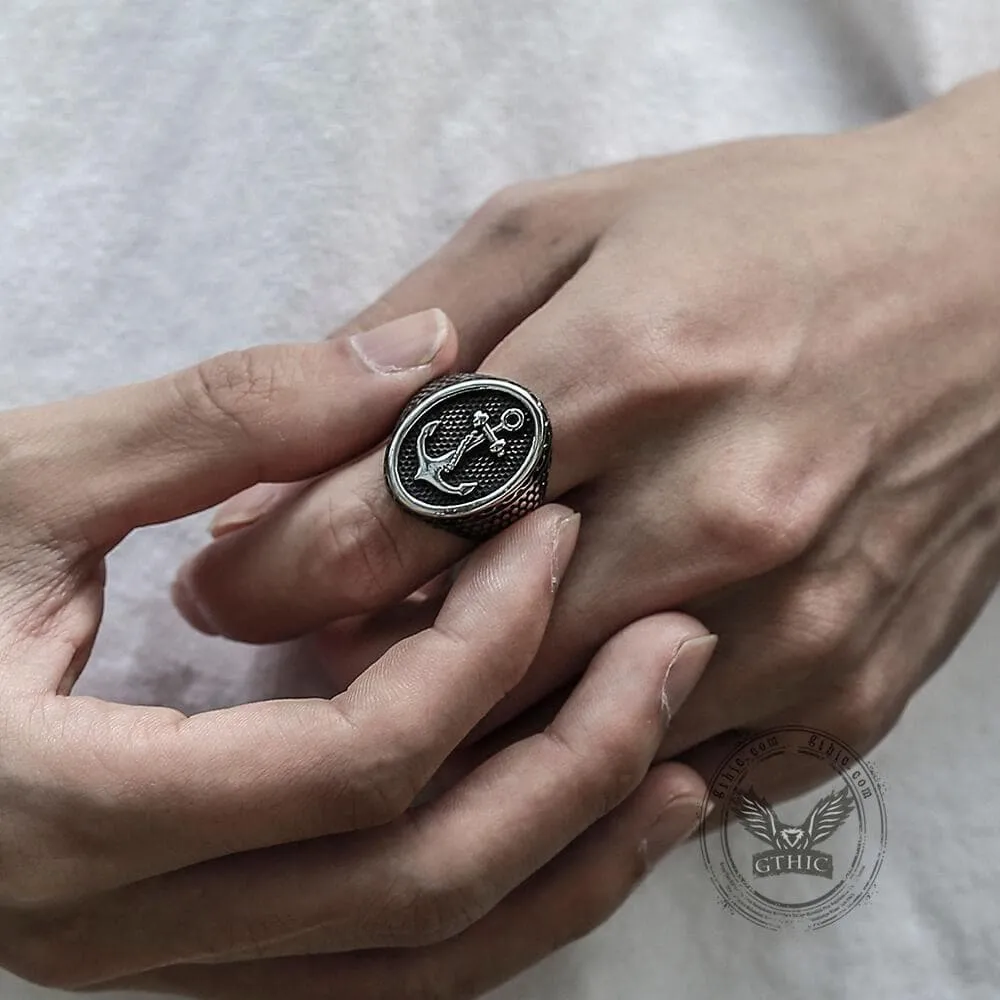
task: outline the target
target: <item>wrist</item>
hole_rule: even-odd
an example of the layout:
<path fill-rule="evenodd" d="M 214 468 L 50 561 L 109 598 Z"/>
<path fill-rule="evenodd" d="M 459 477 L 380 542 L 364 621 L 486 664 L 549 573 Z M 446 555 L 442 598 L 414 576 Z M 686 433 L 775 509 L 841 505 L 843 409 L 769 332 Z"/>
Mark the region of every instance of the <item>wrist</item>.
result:
<path fill-rule="evenodd" d="M 908 147 L 911 156 L 928 171 L 939 187 L 948 193 L 956 209 L 964 202 L 981 198 L 985 218 L 1000 219 L 1000 81 L 1000 72 L 991 72 L 964 82 L 937 99 L 881 127 L 888 137 L 897 138 Z"/>

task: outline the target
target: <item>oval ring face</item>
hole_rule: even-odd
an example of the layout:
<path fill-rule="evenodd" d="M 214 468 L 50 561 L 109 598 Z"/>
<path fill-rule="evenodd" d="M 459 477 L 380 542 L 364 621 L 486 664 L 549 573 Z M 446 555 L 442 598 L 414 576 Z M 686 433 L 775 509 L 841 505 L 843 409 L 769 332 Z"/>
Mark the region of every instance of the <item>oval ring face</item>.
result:
<path fill-rule="evenodd" d="M 508 502 L 522 494 L 524 485 L 541 474 L 543 494 L 548 471 L 550 430 L 544 408 L 532 393 L 513 382 L 490 376 L 444 376 L 417 394 L 401 417 L 386 452 L 386 480 L 395 499 L 412 513 L 447 527 L 447 521 L 489 516 L 504 509 Z M 504 520 L 510 521 L 529 511 L 525 509 Z"/>

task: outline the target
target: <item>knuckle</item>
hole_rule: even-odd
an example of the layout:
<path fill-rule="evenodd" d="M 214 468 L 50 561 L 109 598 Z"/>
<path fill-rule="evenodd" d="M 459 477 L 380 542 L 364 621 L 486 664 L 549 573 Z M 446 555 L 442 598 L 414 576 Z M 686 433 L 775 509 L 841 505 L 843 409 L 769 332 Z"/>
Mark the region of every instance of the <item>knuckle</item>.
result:
<path fill-rule="evenodd" d="M 388 759 L 381 759 L 365 767 L 363 779 L 353 797 L 354 805 L 351 812 L 354 821 L 352 825 L 356 828 L 379 826 L 399 819 L 413 803 L 419 790 L 415 781 L 410 780 L 408 767 L 401 766 L 395 755 Z"/>
<path fill-rule="evenodd" d="M 578 434 L 606 435 L 608 427 L 631 426 L 637 418 L 641 421 L 649 420 L 653 414 L 669 413 L 672 419 L 687 404 L 682 397 L 698 395 L 698 386 L 669 350 L 656 320 L 640 306 L 627 309 L 601 301 L 599 297 L 589 296 L 567 323 L 566 331 L 572 334 L 577 363 L 551 376 L 548 394 L 554 401 L 565 400 L 564 405 L 575 411 L 578 400 L 584 397 L 589 401 L 585 412 L 574 413 L 574 425 Z"/>
<path fill-rule="evenodd" d="M 405 575 L 406 565 L 402 548 L 391 529 L 387 515 L 380 510 L 377 502 L 359 495 L 354 503 L 342 504 L 331 495 L 322 514 L 322 524 L 317 536 L 317 543 L 307 551 L 304 577 L 327 588 L 330 580 L 350 581 L 350 586 L 344 588 L 344 599 L 349 604 L 344 613 L 359 613 L 374 608 L 387 596 L 395 595 L 399 580 Z"/>
<path fill-rule="evenodd" d="M 569 226 L 568 220 L 564 220 L 566 200 L 563 186 L 555 182 L 543 180 L 528 180 L 515 183 L 496 191 L 469 219 L 464 230 L 474 243 L 492 245 L 496 247 L 517 246 L 540 239 L 548 243 L 555 243 Z"/>
<path fill-rule="evenodd" d="M 249 436 L 261 424 L 260 415 L 278 402 L 277 397 L 282 380 L 280 367 L 272 354 L 265 358 L 259 350 L 246 349 L 230 352 L 204 361 L 188 370 L 187 377 L 179 379 L 179 387 L 191 413 L 197 418 L 213 425 L 223 422 L 232 426 L 238 433 Z"/>
<path fill-rule="evenodd" d="M 366 739 L 359 729 L 358 752 L 343 770 L 345 776 L 341 793 L 335 799 L 340 816 L 346 811 L 351 828 L 378 826 L 398 820 L 414 824 L 421 813 L 408 811 L 425 791 L 428 783 L 441 765 L 441 749 L 436 737 L 421 723 L 404 715 L 400 718 L 384 717 L 376 740 Z M 402 648 L 388 651 L 385 656 L 391 658 L 406 657 L 405 643 Z M 348 724 L 354 726 L 353 721 L 347 716 Z"/>
<path fill-rule="evenodd" d="M 863 589 L 855 585 L 849 576 L 838 575 L 826 580 L 811 580 L 796 588 L 783 615 L 787 634 L 794 637 L 794 644 L 799 658 L 809 665 L 849 659 L 861 614 L 866 606 L 866 595 Z"/>
<path fill-rule="evenodd" d="M 596 803 L 597 807 L 595 811 L 600 816 L 606 815 L 621 803 L 640 783 L 650 762 L 637 754 L 634 748 L 613 745 L 605 748 L 606 762 L 605 771 L 598 780 Z"/>
<path fill-rule="evenodd" d="M 891 730 L 905 706 L 905 701 L 901 702 L 889 691 L 881 675 L 874 670 L 862 670 L 853 675 L 838 700 L 836 714 L 839 732 L 834 734 L 849 744 L 857 754 L 866 754 Z"/>
<path fill-rule="evenodd" d="M 414 848 L 408 862 L 387 887 L 385 909 L 377 915 L 380 934 L 388 934 L 388 946 L 416 947 L 432 945 L 456 936 L 482 918 L 497 903 L 498 893 L 490 880 L 476 849 L 463 861 L 452 855 L 444 856 L 422 830 L 418 817 L 410 820 L 414 835 Z"/>
<path fill-rule="evenodd" d="M 699 511 L 699 527 L 709 551 L 714 551 L 726 564 L 737 567 L 740 576 L 760 574 L 791 562 L 806 553 L 818 534 L 827 512 L 824 504 L 812 503 L 805 499 L 795 483 L 770 470 L 742 473 L 734 484 L 731 478 L 713 478 L 711 484 L 702 490 L 696 506 Z"/>
<path fill-rule="evenodd" d="M 425 731 L 390 723 L 381 728 L 375 746 L 366 740 L 360 753 L 343 768 L 344 775 L 342 788 L 331 801 L 335 803 L 336 814 L 343 822 L 345 815 L 350 829 L 358 829 L 379 826 L 399 820 L 411 822 L 414 816 L 408 812 L 421 793 L 435 765 L 433 752 L 428 749 L 429 742 Z"/>
<path fill-rule="evenodd" d="M 407 936 L 412 944 L 427 946 L 449 939 L 466 930 L 484 916 L 496 902 L 495 893 L 485 873 L 457 864 L 450 858 L 447 864 L 434 866 L 415 876 L 409 891 L 412 903 L 409 909 Z"/>
<path fill-rule="evenodd" d="M 485 910 L 477 901 L 475 892 L 465 885 L 456 884 L 453 879 L 446 879 L 439 884 L 423 888 L 419 893 L 413 907 L 409 939 L 413 945 L 428 946 L 452 938 L 468 928 L 482 916 Z"/>
<path fill-rule="evenodd" d="M 527 181 L 515 183 L 499 190 L 489 197 L 470 219 L 468 225 L 480 238 L 492 242 L 514 242 L 524 237 L 534 225 L 534 218 L 540 183 Z"/>
<path fill-rule="evenodd" d="M 564 738 L 553 725 L 545 732 L 549 739 L 556 744 L 563 755 L 570 758 L 570 770 L 577 772 L 581 795 L 587 803 L 590 812 L 595 819 L 608 813 L 625 799 L 640 783 L 649 765 L 649 758 L 639 746 L 642 736 L 642 732 L 631 732 L 628 727 L 619 727 L 600 736 L 587 751 L 581 751 Z"/>
<path fill-rule="evenodd" d="M 627 311 L 605 303 L 589 303 L 585 315 L 576 320 L 579 346 L 585 352 L 584 357 L 595 361 L 603 375 L 618 373 L 627 379 L 625 387 L 631 396 L 643 394 L 657 381 L 649 372 L 650 363 L 658 360 L 661 349 L 652 333 L 651 327 L 639 313 Z"/>

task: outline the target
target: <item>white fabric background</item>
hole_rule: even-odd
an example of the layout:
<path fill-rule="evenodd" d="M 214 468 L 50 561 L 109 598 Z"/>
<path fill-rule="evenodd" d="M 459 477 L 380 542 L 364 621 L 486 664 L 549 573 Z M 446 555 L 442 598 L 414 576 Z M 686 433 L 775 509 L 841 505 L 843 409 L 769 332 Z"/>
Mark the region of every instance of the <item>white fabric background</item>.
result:
<path fill-rule="evenodd" d="M 993 0 L 588 0 L 184 0 L 5 0 L 0 21 L 0 405 L 28 403 L 152 376 L 230 347 L 265 341 L 319 337 L 438 245 L 483 198 L 505 182 L 755 133 L 832 130 L 891 115 L 1000 60 L 1000 6 Z M 772 997 L 987 998 L 1000 991 L 1000 876 L 995 859 L 1000 842 L 991 795 L 1000 776 L 992 707 L 1000 689 L 994 662 L 1000 607 L 996 604 L 874 757 L 889 790 L 889 850 L 875 901 L 833 927 L 810 935 L 761 932 L 720 909 L 694 850 L 669 859 L 610 925 L 504 988 L 504 998 L 660 998 Z M 107 623 L 84 682 L 87 691 L 122 700 L 167 702 L 190 710 L 286 690 L 273 653 L 215 642 L 186 630 L 167 604 L 166 587 L 179 560 L 203 539 L 204 517 L 132 537 L 112 559 Z M 0 974 L 1 1000 L 53 997 Z"/>

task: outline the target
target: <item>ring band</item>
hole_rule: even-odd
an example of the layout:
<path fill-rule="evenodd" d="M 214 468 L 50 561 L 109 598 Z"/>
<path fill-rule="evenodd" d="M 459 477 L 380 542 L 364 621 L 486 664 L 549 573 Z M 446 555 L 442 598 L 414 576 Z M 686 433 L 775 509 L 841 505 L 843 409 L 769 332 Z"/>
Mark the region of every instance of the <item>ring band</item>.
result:
<path fill-rule="evenodd" d="M 486 539 L 543 504 L 551 459 L 552 428 L 544 406 L 533 393 L 514 382 L 494 376 L 459 374 L 444 376 L 429 383 L 409 401 L 398 421 L 386 449 L 384 471 L 388 489 L 396 501 L 412 515 L 466 538 Z"/>

